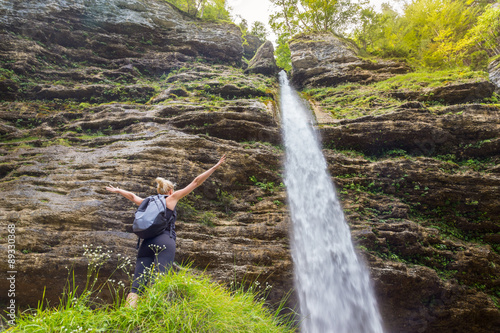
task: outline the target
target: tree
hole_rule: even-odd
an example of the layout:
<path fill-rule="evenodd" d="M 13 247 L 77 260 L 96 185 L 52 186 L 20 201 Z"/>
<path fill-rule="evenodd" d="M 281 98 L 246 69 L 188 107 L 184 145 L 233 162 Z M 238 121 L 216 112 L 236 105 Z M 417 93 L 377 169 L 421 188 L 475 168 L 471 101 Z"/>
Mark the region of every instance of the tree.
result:
<path fill-rule="evenodd" d="M 381 56 L 392 57 L 404 57 L 414 65 L 432 67 L 450 67 L 461 65 L 465 58 L 459 55 L 458 49 L 465 49 L 463 39 L 475 25 L 478 18 L 484 10 L 485 4 L 488 0 L 413 0 L 404 7 L 404 12 L 401 16 L 386 4 L 382 6 L 382 13 L 375 13 L 368 8 L 361 10 L 360 23 L 352 35 L 360 46 L 368 52 Z M 494 23 L 492 19 L 489 24 L 493 27 Z M 487 26 L 483 26 L 480 30 L 484 31 Z M 478 59 L 478 54 L 474 57 Z"/>
<path fill-rule="evenodd" d="M 259 21 L 256 21 L 252 23 L 249 33 L 253 35 L 258 37 L 261 40 L 266 40 L 268 33 L 264 23 L 263 23 Z"/>
<path fill-rule="evenodd" d="M 277 11 L 270 16 L 270 26 L 279 34 L 287 32 L 291 36 L 299 32 L 314 31 L 319 31 L 330 32 L 338 34 L 343 34 L 348 26 L 356 21 L 362 6 L 366 4 L 369 0 L 356 0 L 359 2 L 354 2 L 350 0 L 271 0 L 271 3 Z"/>
<path fill-rule="evenodd" d="M 271 4 L 276 8 L 276 12 L 270 15 L 269 23 L 272 29 L 279 35 L 287 33 L 289 37 L 293 36 L 295 33 L 299 32 L 298 27 L 297 17 L 298 13 L 297 6 L 298 0 L 270 0 Z"/>
<path fill-rule="evenodd" d="M 165 0 L 176 7 L 181 10 L 195 17 L 201 18 L 207 20 L 215 21 L 224 20 L 230 20 L 229 11 L 227 10 L 225 0 Z"/>
<path fill-rule="evenodd" d="M 305 11 L 299 14 L 299 20 L 310 30 L 317 31 L 332 32 L 338 34 L 342 34 L 348 26 L 354 23 L 362 8 L 368 1 L 359 0 L 359 2 L 355 3 L 349 0 L 301 0 L 300 2 Z"/>
<path fill-rule="evenodd" d="M 277 65 L 287 71 L 292 70 L 288 40 L 296 33 L 317 31 L 330 32 L 338 34 L 342 34 L 348 25 L 353 23 L 361 10 L 361 4 L 366 4 L 368 0 L 360 0 L 356 3 L 350 0 L 270 0 L 276 11 L 270 16 L 269 23 L 274 32 L 278 35 L 277 46 L 275 53 Z"/>
<path fill-rule="evenodd" d="M 466 35 L 468 30 L 473 27 L 482 8 L 472 0 L 416 0 L 406 7 L 403 19 L 405 28 L 400 35 L 401 39 L 405 43 L 412 54 L 422 65 L 430 67 L 447 67 L 459 65 L 460 61 L 455 55 L 454 49 L 461 39 Z"/>
<path fill-rule="evenodd" d="M 354 39 L 360 44 L 362 49 L 367 52 L 367 46 L 371 46 L 374 44 L 374 40 L 377 39 L 378 22 L 380 21 L 380 15 L 376 13 L 372 7 L 368 7 L 360 10 L 360 25 L 354 32 Z"/>
<path fill-rule="evenodd" d="M 457 48 L 458 53 L 460 53 L 462 58 L 466 57 L 466 54 L 470 52 L 477 52 L 483 50 L 491 57 L 500 55 L 500 4 L 495 5 L 488 5 L 485 9 L 484 13 L 480 16 L 478 18 L 477 22 L 473 28 L 469 30 L 464 38 L 460 42 Z"/>
<path fill-rule="evenodd" d="M 386 57 L 408 57 L 409 51 L 406 44 L 402 42 L 401 35 L 405 28 L 402 18 L 388 3 L 384 3 L 381 7 L 382 11 L 379 13 L 374 11 L 373 7 L 368 7 L 361 10 L 358 24 L 351 37 L 357 42 L 361 49 L 375 55 Z"/>
<path fill-rule="evenodd" d="M 203 8 L 199 17 L 206 20 L 215 21 L 230 21 L 230 14 L 227 8 L 225 0 L 206 0 L 206 4 Z"/>
<path fill-rule="evenodd" d="M 290 38 L 290 36 L 286 31 L 278 36 L 277 42 L 277 46 L 275 51 L 276 61 L 277 66 L 283 69 L 288 72 L 292 70 L 291 57 L 291 53 L 288 42 Z"/>

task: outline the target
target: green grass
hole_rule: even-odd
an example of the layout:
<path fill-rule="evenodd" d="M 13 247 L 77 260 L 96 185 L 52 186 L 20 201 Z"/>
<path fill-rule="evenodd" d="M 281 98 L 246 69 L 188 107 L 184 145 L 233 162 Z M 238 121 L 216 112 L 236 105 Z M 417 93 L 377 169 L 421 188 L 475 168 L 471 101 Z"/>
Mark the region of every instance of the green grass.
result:
<path fill-rule="evenodd" d="M 28 136 L 30 137 L 25 137 L 13 139 L 7 140 L 1 140 L 0 138 L 0 143 L 3 144 L 12 144 L 23 143 L 31 141 L 35 141 L 39 139 L 40 138 Z"/>
<path fill-rule="evenodd" d="M 156 283 L 140 298 L 137 309 L 124 308 L 122 298 L 113 305 L 102 305 L 95 308 L 95 304 L 87 297 L 66 297 L 67 301 L 57 308 L 39 309 L 21 314 L 17 319 L 17 326 L 11 328 L 8 332 L 203 332 L 294 332 L 292 321 L 277 314 L 283 307 L 272 313 L 264 304 L 263 296 L 265 292 L 259 292 L 255 285 L 245 292 L 242 288 L 230 291 L 219 284 L 212 282 L 205 274 L 194 274 L 184 269 L 177 273 L 171 272 L 157 279 Z"/>
<path fill-rule="evenodd" d="M 372 85 L 363 85 L 356 83 L 347 83 L 336 87 L 316 88 L 305 90 L 302 97 L 318 102 L 323 110 L 330 114 L 333 119 L 353 119 L 369 115 L 378 115 L 386 113 L 402 103 L 398 99 L 390 97 Z"/>
<path fill-rule="evenodd" d="M 475 82 L 488 79 L 488 75 L 486 72 L 478 71 L 472 71 L 467 68 L 458 68 L 454 69 L 437 71 L 422 71 L 410 73 L 403 75 L 398 75 L 383 81 L 373 84 L 373 87 L 381 91 L 388 91 L 398 89 L 398 90 L 419 91 L 425 88 L 433 88 L 443 86 L 450 84 L 457 84 Z"/>
<path fill-rule="evenodd" d="M 320 105 L 322 109 L 330 114 L 333 119 L 353 119 L 370 115 L 374 116 L 384 114 L 395 110 L 404 101 L 391 96 L 391 92 L 397 91 L 418 92 L 424 92 L 424 89 L 440 87 L 450 84 L 456 84 L 481 81 L 487 79 L 487 73 L 479 71 L 472 71 L 468 69 L 455 69 L 429 72 L 425 71 L 421 71 L 395 76 L 386 80 L 368 85 L 364 85 L 357 83 L 349 83 L 340 85 L 333 87 L 326 87 L 307 89 L 303 91 L 303 97 L 316 102 Z M 428 106 L 434 105 L 436 102 L 431 101 L 424 103 Z"/>

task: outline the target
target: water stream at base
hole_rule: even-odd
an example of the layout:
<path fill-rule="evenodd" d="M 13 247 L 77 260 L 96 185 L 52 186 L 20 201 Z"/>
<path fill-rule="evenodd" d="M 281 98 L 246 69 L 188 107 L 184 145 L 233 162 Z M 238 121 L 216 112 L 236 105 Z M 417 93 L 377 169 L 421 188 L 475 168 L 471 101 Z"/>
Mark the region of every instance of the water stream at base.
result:
<path fill-rule="evenodd" d="M 312 127 L 310 111 L 289 84 L 285 72 L 280 72 L 282 125 L 286 150 L 285 181 L 293 227 L 291 239 L 295 273 L 295 283 L 299 298 L 302 322 L 301 327 L 303 333 L 374 333 L 383 332 L 382 323 L 366 267 L 357 257 L 351 239 L 350 231 L 336 195 L 335 189 L 327 170 L 327 165 L 319 144 L 318 136 Z"/>

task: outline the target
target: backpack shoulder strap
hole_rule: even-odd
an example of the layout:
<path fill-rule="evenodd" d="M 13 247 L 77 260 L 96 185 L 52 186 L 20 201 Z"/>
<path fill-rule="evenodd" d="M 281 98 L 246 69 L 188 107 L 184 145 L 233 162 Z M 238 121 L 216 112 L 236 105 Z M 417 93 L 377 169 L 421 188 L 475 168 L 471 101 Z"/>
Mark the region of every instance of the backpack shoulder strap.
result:
<path fill-rule="evenodd" d="M 164 213 L 166 217 L 167 209 L 165 199 L 169 196 L 167 195 L 158 194 L 157 196 L 160 200 L 158 201 L 160 201 L 164 208 Z M 162 199 L 164 200 L 161 200 Z"/>

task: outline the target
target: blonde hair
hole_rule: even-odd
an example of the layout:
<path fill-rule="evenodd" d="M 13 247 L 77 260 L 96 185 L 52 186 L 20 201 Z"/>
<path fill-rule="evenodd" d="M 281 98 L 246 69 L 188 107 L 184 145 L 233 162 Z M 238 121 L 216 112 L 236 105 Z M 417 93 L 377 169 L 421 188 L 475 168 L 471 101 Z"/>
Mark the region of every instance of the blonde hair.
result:
<path fill-rule="evenodd" d="M 155 181 L 158 185 L 157 186 L 157 192 L 160 194 L 167 194 L 169 191 L 174 189 L 175 185 L 175 184 L 170 181 L 160 177 L 156 177 Z"/>

